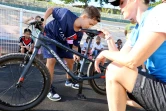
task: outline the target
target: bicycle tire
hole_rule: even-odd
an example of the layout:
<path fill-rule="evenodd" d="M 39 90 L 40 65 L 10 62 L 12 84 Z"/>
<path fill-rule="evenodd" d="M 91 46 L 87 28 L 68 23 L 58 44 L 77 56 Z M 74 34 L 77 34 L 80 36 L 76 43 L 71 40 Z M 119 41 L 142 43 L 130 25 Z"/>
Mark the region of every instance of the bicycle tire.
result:
<path fill-rule="evenodd" d="M 88 80 L 89 84 L 95 92 L 102 95 L 106 95 L 106 91 L 105 84 L 106 86 L 105 81 L 105 79 L 101 78 L 97 79 L 92 79 Z M 98 73 L 96 72 L 94 66 L 94 62 L 91 62 L 88 67 L 87 73 L 89 77 L 92 76 L 93 76 Z M 102 80 L 103 82 L 103 88 L 102 88 L 97 84 L 97 80 Z M 105 70 L 102 72 L 105 73 Z"/>
<path fill-rule="evenodd" d="M 17 95 L 12 93 L 12 98 L 11 103 L 7 102 L 7 100 L 1 100 L 3 99 L 1 95 L 0 96 L 0 109 L 6 111 L 23 111 L 28 110 L 36 106 L 42 102 L 45 98 L 49 91 L 50 87 L 50 75 L 48 70 L 46 66 L 39 60 L 35 57 L 35 58 L 31 66 L 32 71 L 33 69 L 35 70 L 31 75 L 29 72 L 25 79 L 22 86 L 23 87 L 25 88 L 21 89 L 18 89 L 18 86 L 16 90 L 20 90 L 20 95 L 26 93 L 26 94 L 24 97 L 24 99 L 29 100 L 29 102 L 23 104 L 22 102 L 19 103 L 16 97 L 15 100 L 16 98 L 16 103 L 12 103 L 13 97 L 13 95 Z M 6 55 L 0 57 L 0 66 L 6 65 L 3 69 L 1 66 L 0 71 L 0 75 L 6 74 L 8 74 L 5 70 L 8 70 L 4 68 L 9 68 L 9 70 L 12 70 L 13 70 L 13 72 L 9 73 L 10 74 L 14 72 L 14 77 L 15 76 L 19 75 L 19 72 L 20 71 L 23 70 L 23 65 L 20 65 L 24 59 L 24 58 L 26 55 L 24 54 L 19 53 L 15 53 Z M 42 87 L 42 89 L 40 90 L 38 95 L 34 96 L 34 97 L 35 98 L 31 100 L 30 96 L 30 95 L 33 96 L 32 94 L 36 94 L 39 89 L 38 86 Z M 4 97 L 5 98 L 9 97 L 9 100 L 11 96 L 7 96 L 12 92 L 13 93 L 16 91 L 13 90 L 14 92 L 11 91 L 5 95 L 3 94 L 5 90 L 6 92 L 6 88 L 3 92 L 3 93 L 1 91 L 0 94 L 2 93 Z M 3 79 L 5 83 L 2 84 L 1 83 L 1 88 L 4 84 L 8 87 L 8 83 L 4 80 L 6 80 L 10 78 L 5 78 Z M 14 83 L 8 91 L 13 89 L 14 89 L 15 83 L 14 81 Z M 13 76 L 13 81 L 17 80 L 17 76 L 15 79 Z M 30 87 L 25 87 L 23 85 L 30 85 Z M 23 100 L 23 97 L 18 99 L 20 100 L 19 101 Z M 18 65 L 19 69 L 14 68 L 14 67 L 17 67 Z M 17 73 L 16 71 L 15 73 L 14 69 L 17 71 L 18 71 Z M 41 82 L 41 79 L 42 80 L 44 81 Z M 42 79 L 38 78 L 41 77 Z M 32 91 L 35 90 L 34 92 Z M 39 73 L 40 71 L 40 75 Z M 5 76 L 7 75 L 3 75 Z M 1 75 L 0 77 L 1 79 Z M 11 79 L 10 81 L 12 81 Z M 39 79 L 40 81 L 38 81 Z M 15 92 L 17 93 L 17 91 Z M 19 104 L 17 104 L 18 102 Z M 19 79 L 19 76 L 18 77 Z M 28 80 L 29 79 L 31 80 Z M 31 84 L 32 83 L 34 84 Z M 33 92 L 30 92 L 31 91 Z"/>

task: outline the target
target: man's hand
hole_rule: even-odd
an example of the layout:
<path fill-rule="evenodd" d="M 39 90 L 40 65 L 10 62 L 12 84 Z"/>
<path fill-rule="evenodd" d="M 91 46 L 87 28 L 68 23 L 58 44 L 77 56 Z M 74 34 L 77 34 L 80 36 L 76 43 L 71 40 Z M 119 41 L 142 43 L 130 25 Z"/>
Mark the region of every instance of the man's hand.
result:
<path fill-rule="evenodd" d="M 99 67 L 100 62 L 103 66 L 104 65 L 105 59 L 103 52 L 101 52 L 97 57 L 95 61 L 95 70 L 99 73 L 101 73 L 101 71 Z"/>
<path fill-rule="evenodd" d="M 75 61 L 79 61 L 80 59 L 80 57 L 74 54 L 73 57 L 74 62 Z"/>
<path fill-rule="evenodd" d="M 112 37 L 111 33 L 106 29 L 98 29 L 98 31 L 102 31 L 104 33 L 99 34 L 99 37 L 106 39 L 110 38 L 111 37 Z"/>

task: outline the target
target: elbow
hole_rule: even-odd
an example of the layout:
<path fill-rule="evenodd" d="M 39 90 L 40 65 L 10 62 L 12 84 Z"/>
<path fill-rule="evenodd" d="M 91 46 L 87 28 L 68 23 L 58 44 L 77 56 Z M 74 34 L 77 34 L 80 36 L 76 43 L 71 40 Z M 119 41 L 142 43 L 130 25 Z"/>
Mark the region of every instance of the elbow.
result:
<path fill-rule="evenodd" d="M 139 65 L 137 64 L 139 63 L 134 60 L 130 60 L 126 62 L 126 67 L 127 67 L 131 69 L 136 69 Z"/>

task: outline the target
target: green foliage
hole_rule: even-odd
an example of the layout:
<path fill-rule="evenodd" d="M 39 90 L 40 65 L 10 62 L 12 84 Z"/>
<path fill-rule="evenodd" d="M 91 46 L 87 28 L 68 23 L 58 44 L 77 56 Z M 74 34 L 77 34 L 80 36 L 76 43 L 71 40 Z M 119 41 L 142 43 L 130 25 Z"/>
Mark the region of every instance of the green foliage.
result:
<path fill-rule="evenodd" d="M 150 3 L 149 6 L 154 7 L 159 4 L 163 2 L 160 1 L 158 2 Z"/>
<path fill-rule="evenodd" d="M 74 0 L 61 0 L 65 2 L 64 3 L 68 4 L 69 3 L 74 3 L 76 1 Z M 85 6 L 89 6 L 88 5 L 89 0 L 77 0 L 83 3 L 85 3 Z"/>

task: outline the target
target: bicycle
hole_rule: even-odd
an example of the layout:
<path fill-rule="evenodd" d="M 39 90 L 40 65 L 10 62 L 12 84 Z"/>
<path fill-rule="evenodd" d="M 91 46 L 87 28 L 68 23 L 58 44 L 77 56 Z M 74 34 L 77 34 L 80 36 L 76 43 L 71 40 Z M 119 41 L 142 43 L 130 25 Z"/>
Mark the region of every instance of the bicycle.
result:
<path fill-rule="evenodd" d="M 99 74 L 94 70 L 94 60 L 91 60 L 87 58 L 87 53 L 93 38 L 101 32 L 97 31 L 98 30 L 85 29 L 80 30 L 84 32 L 90 37 L 90 39 L 88 43 L 88 47 L 84 55 L 81 54 L 73 50 L 54 40 L 50 39 L 43 35 L 43 32 L 39 33 L 36 39 L 33 52 L 31 55 L 18 53 L 8 54 L 0 57 L 0 66 L 5 65 L 5 67 L 0 69 L 0 79 L 1 83 L 0 92 L 0 109 L 2 110 L 13 111 L 19 111 L 26 110 L 30 109 L 34 107 L 44 100 L 48 93 L 51 85 L 49 72 L 47 68 L 40 60 L 35 57 L 37 53 L 41 46 L 46 48 L 51 54 L 53 54 L 56 59 L 64 69 L 72 78 L 74 81 L 79 83 L 78 98 L 81 99 L 86 99 L 86 97 L 82 94 L 83 82 L 84 80 L 88 80 L 93 90 L 100 94 L 106 94 L 105 85 L 105 67 L 101 66 L 102 72 L 103 73 Z M 61 48 L 71 52 L 83 58 L 83 62 L 77 74 L 72 73 L 62 61 L 60 57 L 45 43 L 50 42 Z M 83 69 L 85 64 L 85 60 L 87 60 L 91 62 L 88 68 L 87 75 L 86 77 L 83 73 Z M 96 79 L 101 79 L 101 77 L 104 82 L 102 88 L 101 86 L 97 84 Z M 28 26 L 31 26 L 36 25 L 40 23 L 41 25 L 41 21 L 35 21 Z M 9 77 L 6 76 L 9 74 Z"/>

